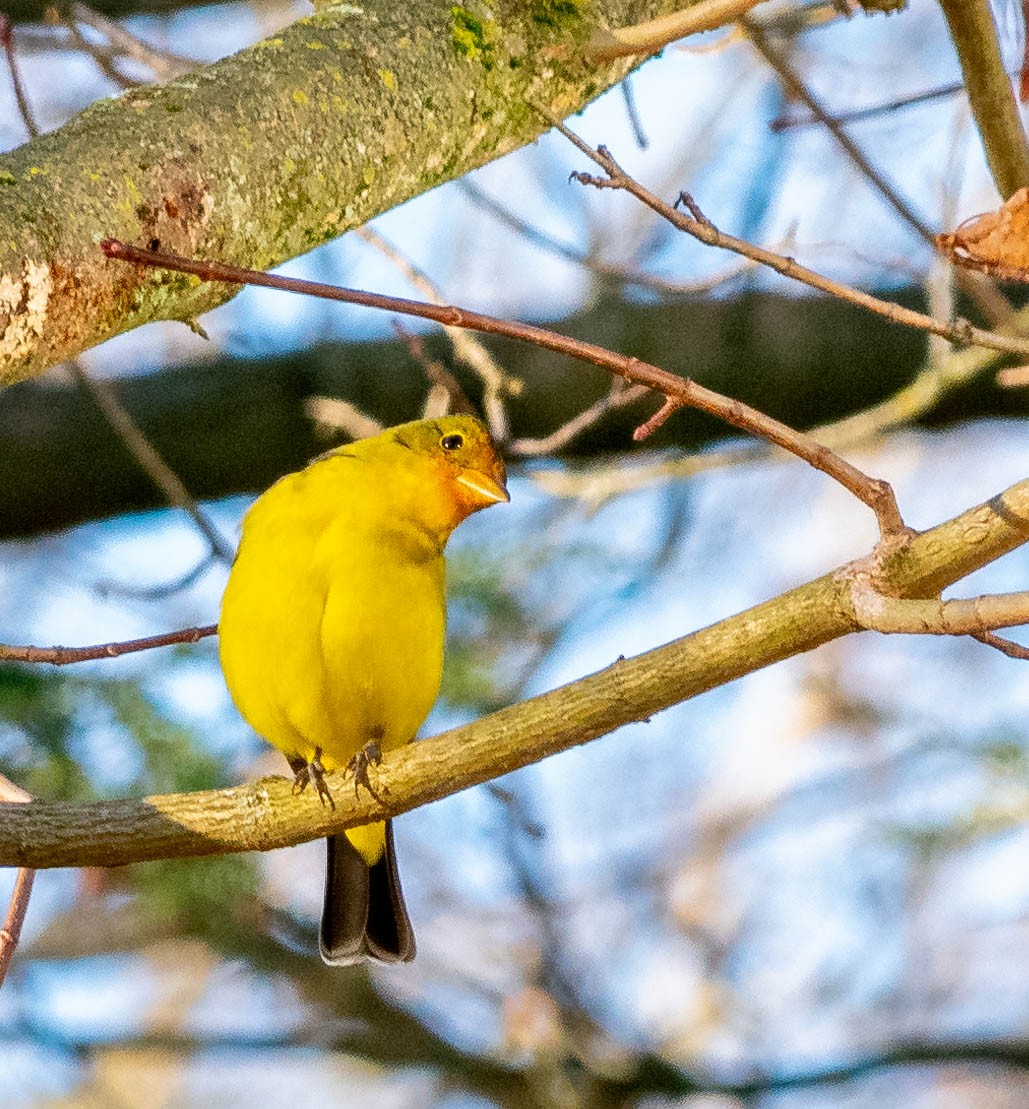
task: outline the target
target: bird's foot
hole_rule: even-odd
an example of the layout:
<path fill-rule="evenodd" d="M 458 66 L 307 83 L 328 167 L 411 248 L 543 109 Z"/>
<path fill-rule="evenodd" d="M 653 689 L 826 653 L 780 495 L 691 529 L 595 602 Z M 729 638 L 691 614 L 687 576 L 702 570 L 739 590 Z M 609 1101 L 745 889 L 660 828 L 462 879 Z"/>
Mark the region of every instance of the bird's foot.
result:
<path fill-rule="evenodd" d="M 296 756 L 288 758 L 289 764 L 294 773 L 293 794 L 302 794 L 310 782 L 315 788 L 319 799 L 323 805 L 327 803 L 333 810 L 335 806 L 332 796 L 324 779 L 325 769 L 321 761 L 321 748 L 316 746 L 313 759 L 309 761 L 302 756 Z"/>
<path fill-rule="evenodd" d="M 371 783 L 368 772 L 370 765 L 378 766 L 382 760 L 382 754 L 380 746 L 376 740 L 371 740 L 349 760 L 346 766 L 346 771 L 352 774 L 354 779 L 355 795 L 359 796 L 359 788 L 363 785 L 374 798 L 381 803 L 385 803 L 384 799 Z"/>

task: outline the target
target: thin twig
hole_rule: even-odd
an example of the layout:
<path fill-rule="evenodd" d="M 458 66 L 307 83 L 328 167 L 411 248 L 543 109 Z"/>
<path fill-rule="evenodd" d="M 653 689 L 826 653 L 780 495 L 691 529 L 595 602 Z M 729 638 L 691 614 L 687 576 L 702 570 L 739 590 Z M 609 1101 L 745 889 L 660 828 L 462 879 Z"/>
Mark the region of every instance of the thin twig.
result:
<path fill-rule="evenodd" d="M 911 107 L 917 106 L 965 92 L 963 83 L 952 83 L 861 108 L 835 112 L 831 117 L 837 125 L 852 124 Z M 774 133 L 781 133 L 790 129 L 802 128 L 814 125 L 823 125 L 825 121 L 813 113 L 803 116 L 781 115 L 769 122 L 769 129 Z"/>
<path fill-rule="evenodd" d="M 31 895 L 36 871 L 29 868 L 20 868 L 17 872 L 5 919 L 0 928 L 0 987 L 2 987 L 12 962 L 15 950 L 20 940 L 21 932 Z M 32 796 L 0 773 L 0 801 L 7 803 L 26 803 L 32 800 Z"/>
<path fill-rule="evenodd" d="M 455 355 L 478 375 L 484 385 L 483 406 L 491 432 L 498 442 L 505 442 L 508 436 L 508 422 L 503 400 L 504 396 L 518 396 L 524 387 L 520 379 L 506 373 L 497 363 L 489 351 L 473 336 L 463 329 L 446 327 L 446 332 L 454 348 Z M 412 285 L 425 295 L 426 299 L 437 304 L 444 304 L 442 292 L 430 278 L 392 243 L 372 228 L 365 226 L 357 229 L 356 234 L 392 261 L 404 274 Z"/>
<path fill-rule="evenodd" d="M 126 654 L 176 644 L 191 644 L 217 633 L 217 625 L 195 627 L 134 640 L 81 647 L 42 647 L 30 645 L 0 645 L 0 662 L 47 663 L 60 666 L 79 662 L 119 657 Z"/>
<path fill-rule="evenodd" d="M 107 579 L 97 582 L 94 587 L 96 593 L 101 596 L 116 596 L 122 598 L 152 602 L 169 598 L 178 594 L 193 586 L 201 577 L 205 575 L 219 556 L 209 548 L 204 556 L 187 571 L 168 581 L 142 586 Z"/>
<path fill-rule="evenodd" d="M 620 87 L 626 112 L 637 146 L 641 150 L 647 150 L 649 146 L 649 141 L 643 127 L 635 97 L 631 74 L 621 82 Z"/>
<path fill-rule="evenodd" d="M 706 216 L 688 215 L 661 200 L 623 171 L 605 147 L 594 149 L 558 120 L 548 117 L 551 123 L 587 156 L 603 168 L 607 175 L 604 179 L 581 174 L 573 175 L 576 180 L 600 188 L 614 188 L 628 192 L 680 229 L 708 245 L 731 251 L 758 262 L 787 277 L 874 312 L 896 323 L 938 335 L 960 346 L 977 345 L 1004 352 L 1029 356 L 1029 340 L 979 328 L 966 321 L 946 322 L 873 296 L 855 288 L 832 280 L 797 263 L 795 259 L 778 254 L 727 234 L 717 229 Z M 697 205 L 689 193 L 681 193 L 679 202 L 699 213 Z"/>
<path fill-rule="evenodd" d="M 745 18 L 740 21 L 755 48 L 768 65 L 772 68 L 790 99 L 800 101 L 827 130 L 859 170 L 874 186 L 899 216 L 931 246 L 934 242 L 934 233 L 908 203 L 871 163 L 859 146 L 846 133 L 835 118 L 815 96 L 769 40 L 763 29 L 754 21 Z"/>
<path fill-rule="evenodd" d="M 612 278 L 622 285 L 641 288 L 672 296 L 692 296 L 707 293 L 753 270 L 755 263 L 746 259 L 711 277 L 692 281 L 677 281 L 654 274 L 644 272 L 632 266 L 604 261 L 552 236 L 514 212 L 469 179 L 462 179 L 459 187 L 478 204 L 529 241 L 552 253 L 575 263 L 600 276 Z"/>
<path fill-rule="evenodd" d="M 71 360 L 68 365 L 73 376 L 82 389 L 88 393 L 120 440 L 153 483 L 163 494 L 170 504 L 185 511 L 205 538 L 213 554 L 223 562 L 231 563 L 235 553 L 232 546 L 226 542 L 188 491 L 182 481 L 171 469 L 152 445 L 120 401 L 109 382 L 89 375 L 77 360 Z"/>
<path fill-rule="evenodd" d="M 788 96 L 803 103 L 827 130 L 859 171 L 880 194 L 900 217 L 935 251 L 936 235 L 894 187 L 871 162 L 861 149 L 773 46 L 764 32 L 755 22 L 744 17 L 740 22 L 755 48 L 775 72 Z M 1010 306 L 992 287 L 958 269 L 954 279 L 993 321 L 1001 320 L 1010 314 Z"/>
<path fill-rule="evenodd" d="M 101 73 L 122 90 L 136 87 L 139 83 L 124 76 L 113 63 L 112 57 L 113 51 L 104 49 L 88 40 L 81 32 L 74 18 L 69 14 L 59 13 L 59 18 L 68 31 L 76 47 L 82 52 L 90 56 Z"/>
<path fill-rule="evenodd" d="M 149 68 L 158 82 L 169 81 L 194 67 L 196 62 L 180 55 L 155 48 L 128 32 L 123 26 L 79 2 L 70 5 L 70 15 L 73 20 L 90 27 L 104 36 L 114 50 L 123 56 L 139 62 Z"/>
<path fill-rule="evenodd" d="M 420 336 L 407 330 L 399 321 L 393 321 L 394 332 L 405 345 L 413 358 L 421 365 L 430 383 L 430 389 L 423 407 L 424 418 L 434 418 L 449 413 L 474 414 L 476 410 L 456 377 L 437 359 L 430 357 Z"/>
<path fill-rule="evenodd" d="M 810 436 L 831 449 L 840 451 L 871 442 L 878 435 L 910 422 L 928 412 L 947 394 L 987 372 L 1000 357 L 997 353 L 982 347 L 962 350 L 951 349 L 941 356 L 934 356 L 914 379 L 891 396 L 869 408 L 808 430 Z M 581 498 L 597 505 L 613 497 L 662 481 L 680 480 L 713 470 L 783 460 L 782 452 L 762 446 L 723 448 L 630 467 L 595 467 L 580 473 L 545 469 L 532 475 L 533 480 L 548 492 L 556 496 Z M 1013 331 L 1029 327 L 1029 309 L 1023 309 L 1010 320 Z"/>
<path fill-rule="evenodd" d="M 24 89 L 14 49 L 13 27 L 8 15 L 0 13 L 0 43 L 3 47 L 19 112 L 29 134 L 33 138 L 38 136 L 40 132 L 32 111 L 30 103 Z"/>
<path fill-rule="evenodd" d="M 1010 657 L 1019 660 L 1029 660 L 1029 647 L 1014 642 L 991 631 L 971 632 L 972 637 Z"/>
<path fill-rule="evenodd" d="M 638 24 L 609 30 L 598 29 L 593 35 L 586 47 L 586 55 L 601 62 L 625 56 L 656 53 L 672 42 L 690 35 L 712 30 L 737 20 L 763 0 L 698 0 L 682 10 Z"/>
<path fill-rule="evenodd" d="M 606 395 L 546 436 L 539 438 L 524 438 L 511 441 L 506 448 L 508 453 L 517 457 L 534 457 L 554 453 L 564 448 L 577 436 L 600 420 L 609 412 L 632 404 L 640 400 L 651 391 L 643 385 L 626 385 L 623 381 L 615 379 Z"/>
<path fill-rule="evenodd" d="M 601 366 L 619 378 L 649 387 L 665 399 L 659 413 L 663 418 L 668 404 L 696 408 L 788 450 L 843 485 L 875 513 L 883 538 L 907 533 L 890 484 L 870 477 L 801 433 L 751 407 L 637 358 L 618 354 L 603 347 L 528 324 L 503 320 L 454 306 L 442 306 L 255 271 L 218 262 L 190 259 L 137 247 L 109 239 L 99 244 L 109 258 L 193 274 L 203 280 L 255 285 L 429 319 L 439 323 L 509 337 Z M 649 420 L 633 436 L 639 441 L 650 429 Z"/>

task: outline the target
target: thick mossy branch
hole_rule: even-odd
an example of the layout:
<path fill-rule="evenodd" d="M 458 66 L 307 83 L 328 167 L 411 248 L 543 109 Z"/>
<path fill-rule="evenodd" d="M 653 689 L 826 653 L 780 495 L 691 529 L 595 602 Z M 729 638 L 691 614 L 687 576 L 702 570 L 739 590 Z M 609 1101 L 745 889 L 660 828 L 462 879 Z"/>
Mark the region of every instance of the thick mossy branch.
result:
<path fill-rule="evenodd" d="M 88 804 L 42 803 L 0 806 L 0 866 L 111 866 L 148 860 L 279 848 L 422 805 L 596 738 L 756 670 L 859 629 L 851 598 L 852 582 L 867 577 L 885 594 L 913 597 L 929 596 L 1029 540 L 1029 480 L 1024 480 L 988 502 L 916 537 L 892 554 L 849 565 L 729 619 L 641 655 L 617 661 L 600 672 L 385 757 L 374 784 L 388 805 L 355 790 L 350 779 L 333 782 L 336 810 L 324 809 L 312 796 L 293 797 L 289 780 L 274 777 L 231 789 Z"/>
<path fill-rule="evenodd" d="M 532 3 L 456 6 L 436 0 L 371 0 L 366 5 L 330 4 L 251 48 L 164 85 L 140 87 L 90 107 L 57 131 L 0 157 L 0 385 L 30 376 L 113 335 L 153 319 L 189 319 L 231 297 L 232 287 L 203 285 L 190 278 L 139 270 L 105 260 L 96 244 L 105 236 L 265 270 L 367 221 L 375 215 L 533 140 L 548 126 L 531 104 L 560 116 L 573 113 L 626 74 L 630 62 L 598 63 L 584 59 L 581 46 L 598 22 L 618 25 L 653 17 L 675 6 L 666 0 L 599 0 L 591 5 Z"/>

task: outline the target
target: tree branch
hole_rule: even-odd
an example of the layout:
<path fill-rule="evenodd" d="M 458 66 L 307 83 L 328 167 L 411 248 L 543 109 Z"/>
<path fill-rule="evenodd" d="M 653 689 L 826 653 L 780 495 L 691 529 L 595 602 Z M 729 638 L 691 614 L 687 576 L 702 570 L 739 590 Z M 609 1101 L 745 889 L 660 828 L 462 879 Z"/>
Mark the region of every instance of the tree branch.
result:
<path fill-rule="evenodd" d="M 1005 68 L 998 41 L 996 24 L 989 0 L 939 0 L 948 25 L 951 37 L 959 58 L 973 114 L 996 187 L 1002 198 L 1006 200 L 1020 188 L 1029 184 L 1029 148 L 1010 80 Z"/>
<path fill-rule="evenodd" d="M 0 157 L 0 385 L 34 375 L 109 337 L 154 319 L 190 320 L 232 296 L 234 289 L 139 271 L 111 270 L 94 251 L 97 239 L 109 235 L 191 255 L 231 256 L 258 269 L 269 268 L 362 224 L 375 215 L 536 139 L 546 125 L 525 103 L 542 102 L 563 115 L 576 111 L 630 71 L 631 61 L 587 62 L 578 47 L 592 28 L 576 5 L 549 5 L 552 20 L 535 19 L 535 4 L 503 4 L 502 13 L 471 28 L 462 22 L 463 9 L 431 0 L 371 0 L 361 5 L 330 3 L 255 46 L 163 85 L 146 86 L 96 103 L 57 130 Z M 598 13 L 616 24 L 647 19 L 673 8 L 672 0 L 603 0 Z"/>
<path fill-rule="evenodd" d="M 663 424 L 678 408 L 688 407 L 703 411 L 788 451 L 838 482 L 875 513 L 882 538 L 900 537 L 906 529 L 890 485 L 870 477 L 806 435 L 752 407 L 640 359 L 534 325 L 502 319 L 456 306 L 433 304 L 251 270 L 222 262 L 194 259 L 138 247 L 117 240 L 105 239 L 99 247 L 109 258 L 187 273 L 203 280 L 256 285 L 433 320 L 438 323 L 516 339 L 602 367 L 622 380 L 645 386 L 665 398 L 657 412 L 633 432 L 637 441 L 644 439 Z M 622 174 L 603 147 L 594 157 L 604 158 Z M 561 124 L 557 124 L 565 134 L 572 135 Z"/>
<path fill-rule="evenodd" d="M 310 796 L 293 796 L 287 778 L 271 778 L 229 789 L 91 803 L 39 803 L 0 806 L 0 866 L 117 866 L 146 860 L 272 849 L 331 834 L 343 828 L 400 813 L 499 776 L 605 734 L 785 658 L 801 653 L 861 628 L 850 597 L 854 577 L 870 574 L 879 591 L 896 596 L 929 596 L 1029 540 L 1029 478 L 958 517 L 918 535 L 877 564 L 867 560 L 851 564 L 731 618 L 633 658 L 620 659 L 602 671 L 386 756 L 373 783 L 385 802 L 356 791 L 349 780 L 335 782 L 335 812 L 315 804 Z"/>

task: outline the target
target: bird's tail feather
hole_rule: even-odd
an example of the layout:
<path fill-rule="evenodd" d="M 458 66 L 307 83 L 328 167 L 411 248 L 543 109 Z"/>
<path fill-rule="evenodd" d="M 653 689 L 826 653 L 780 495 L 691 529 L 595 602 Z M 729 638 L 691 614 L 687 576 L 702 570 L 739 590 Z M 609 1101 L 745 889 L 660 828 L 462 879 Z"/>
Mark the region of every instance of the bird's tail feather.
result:
<path fill-rule="evenodd" d="M 327 838 L 326 888 L 320 934 L 320 949 L 323 960 L 330 965 L 349 965 L 368 958 L 387 963 L 408 962 L 414 958 L 416 949 L 413 931 L 405 906 L 396 862 L 391 822 L 387 821 L 385 828 L 385 847 L 380 859 L 370 866 L 344 834 Z"/>

